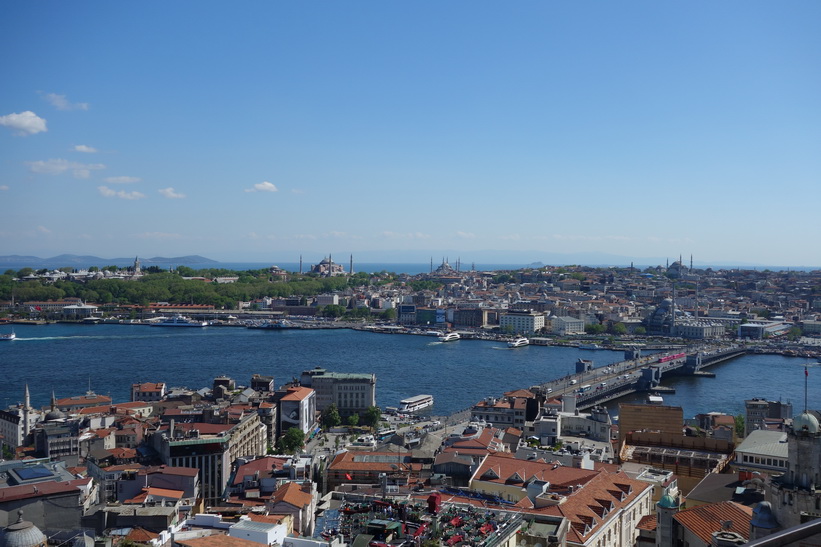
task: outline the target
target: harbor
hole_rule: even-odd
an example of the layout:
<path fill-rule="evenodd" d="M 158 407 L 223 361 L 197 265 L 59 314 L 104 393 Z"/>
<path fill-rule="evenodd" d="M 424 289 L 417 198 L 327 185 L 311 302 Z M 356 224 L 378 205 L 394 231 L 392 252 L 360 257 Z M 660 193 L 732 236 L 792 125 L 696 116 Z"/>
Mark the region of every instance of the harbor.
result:
<path fill-rule="evenodd" d="M 128 325 L 105 325 L 52 324 L 15 327 L 17 340 L 0 345 L 0 359 L 7 364 L 6 380 L 0 388 L 0 402 L 5 406 L 21 401 L 26 383 L 30 386 L 34 405 L 46 407 L 52 388 L 60 395 L 82 394 L 90 388 L 117 401 L 128 401 L 131 383 L 162 380 L 172 386 L 186 386 L 197 389 L 211 384 L 216 376 L 227 375 L 245 385 L 253 374 L 273 375 L 278 386 L 316 365 L 340 372 L 364 372 L 377 374 L 376 400 L 381 408 L 398 406 L 399 401 L 422 393 L 433 395 L 434 405 L 423 412 L 444 417 L 465 410 L 486 397 L 514 389 L 549 384 L 555 389 L 568 388 L 578 360 L 592 358 L 592 371 L 599 373 L 625 361 L 623 351 L 597 350 L 593 352 L 569 346 L 528 346 L 510 350 L 502 340 L 463 340 L 456 343 L 441 343 L 433 336 L 379 336 L 351 329 L 287 329 L 274 333 L 263 330 L 228 328 L 146 328 Z M 662 386 L 675 389 L 675 394 L 664 394 L 665 404 L 682 406 L 686 416 L 713 411 L 735 413 L 743 411 L 743 400 L 761 396 L 793 401 L 802 400 L 804 358 L 769 354 L 746 353 L 731 360 L 718 363 L 697 375 L 664 375 Z M 821 375 L 810 372 L 810 406 L 820 404 Z M 646 393 L 632 391 L 613 402 L 646 400 Z M 759 378 L 770 378 L 765 393 Z M 713 373 L 714 378 L 704 376 L 703 372 Z"/>

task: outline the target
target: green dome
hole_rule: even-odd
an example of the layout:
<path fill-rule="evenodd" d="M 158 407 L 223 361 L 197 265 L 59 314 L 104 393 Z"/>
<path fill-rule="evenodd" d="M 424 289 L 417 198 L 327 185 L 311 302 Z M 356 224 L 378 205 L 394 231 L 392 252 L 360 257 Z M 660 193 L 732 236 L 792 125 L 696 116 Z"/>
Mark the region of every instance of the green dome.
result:
<path fill-rule="evenodd" d="M 674 509 L 678 508 L 678 504 L 675 499 L 670 494 L 665 494 L 658 503 L 659 507 L 667 508 L 670 509 Z"/>

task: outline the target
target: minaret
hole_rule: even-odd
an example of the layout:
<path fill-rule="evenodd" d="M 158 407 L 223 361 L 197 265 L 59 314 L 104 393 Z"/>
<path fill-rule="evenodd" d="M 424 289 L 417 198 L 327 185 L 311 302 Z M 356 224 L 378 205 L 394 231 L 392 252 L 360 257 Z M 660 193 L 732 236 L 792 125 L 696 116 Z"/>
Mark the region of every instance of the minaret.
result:
<path fill-rule="evenodd" d="M 430 261 L 430 273 L 434 272 L 433 271 L 433 260 L 431 256 Z"/>
<path fill-rule="evenodd" d="M 23 438 L 26 439 L 30 432 L 30 393 L 28 383 L 25 386 L 25 392 L 23 414 Z"/>
<path fill-rule="evenodd" d="M 303 272 L 303 261 L 302 256 L 300 253 L 299 262 L 299 273 L 302 274 Z"/>
<path fill-rule="evenodd" d="M 354 275 L 353 261 L 353 257 L 351 253 L 350 258 L 350 263 L 349 272 L 351 276 Z"/>
<path fill-rule="evenodd" d="M 691 252 L 690 263 L 690 270 L 692 273 L 693 267 L 693 256 Z"/>

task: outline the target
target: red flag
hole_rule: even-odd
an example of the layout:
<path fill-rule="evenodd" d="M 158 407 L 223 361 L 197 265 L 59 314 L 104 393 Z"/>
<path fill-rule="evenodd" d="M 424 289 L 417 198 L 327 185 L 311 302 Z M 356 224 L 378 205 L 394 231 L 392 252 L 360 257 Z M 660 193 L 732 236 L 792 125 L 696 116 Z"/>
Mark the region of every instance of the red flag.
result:
<path fill-rule="evenodd" d="M 42 311 L 42 308 L 39 306 L 35 306 L 35 309 L 38 311 Z"/>
<path fill-rule="evenodd" d="M 345 476 L 347 480 L 352 480 L 352 476 L 350 474 L 346 473 Z"/>

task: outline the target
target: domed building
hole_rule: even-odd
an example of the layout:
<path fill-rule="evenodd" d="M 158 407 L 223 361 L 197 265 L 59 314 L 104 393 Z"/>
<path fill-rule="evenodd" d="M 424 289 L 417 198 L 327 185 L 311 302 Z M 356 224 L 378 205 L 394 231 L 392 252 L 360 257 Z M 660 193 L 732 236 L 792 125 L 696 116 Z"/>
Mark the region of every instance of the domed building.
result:
<path fill-rule="evenodd" d="M 18 513 L 18 520 L 5 528 L 0 536 L 0 547 L 43 547 L 47 545 L 47 538 L 35 525 L 30 522 L 23 520 L 23 513 L 21 509 Z"/>
<path fill-rule="evenodd" d="M 805 521 L 808 515 L 821 515 L 821 470 L 821 427 L 818 412 L 806 410 L 799 415 L 793 418 L 792 426 L 787 433 L 787 464 L 783 474 L 773 477 L 769 483 L 766 497 L 769 504 L 768 511 L 761 510 L 760 523 L 770 522 L 771 516 L 782 529 L 800 524 Z"/>

